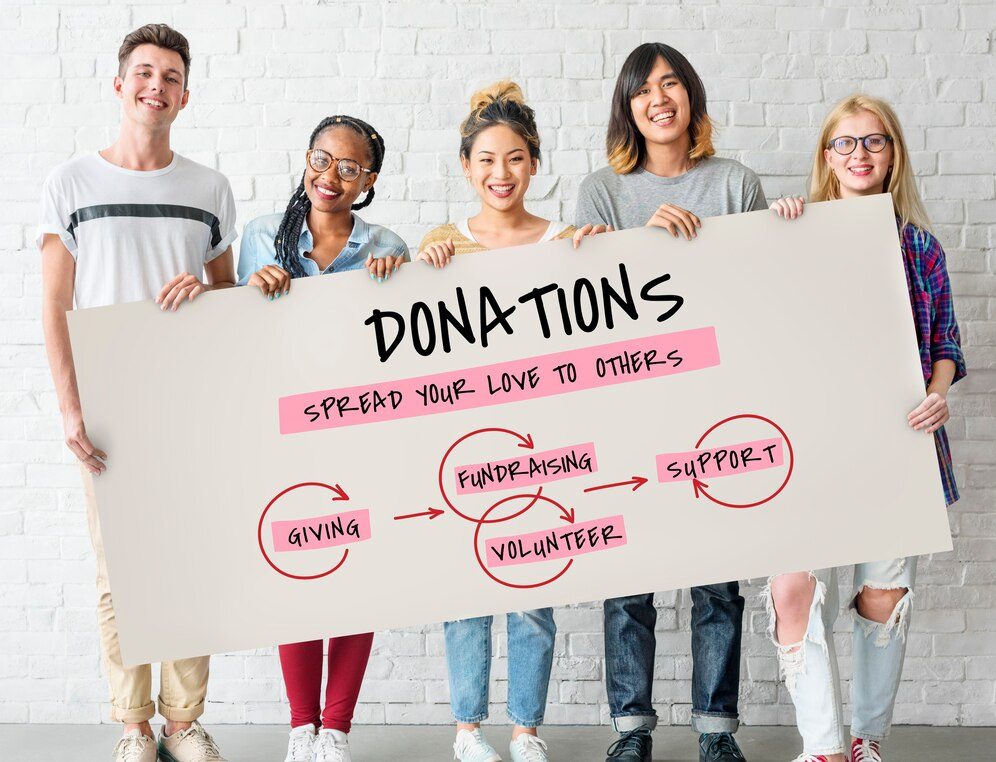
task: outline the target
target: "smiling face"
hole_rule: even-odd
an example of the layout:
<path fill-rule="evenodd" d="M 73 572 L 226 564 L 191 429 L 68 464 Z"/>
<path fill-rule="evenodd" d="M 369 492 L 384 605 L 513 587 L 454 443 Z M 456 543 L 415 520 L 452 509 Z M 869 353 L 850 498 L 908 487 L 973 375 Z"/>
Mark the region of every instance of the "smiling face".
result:
<path fill-rule="evenodd" d="M 168 129 L 182 109 L 186 106 L 189 96 L 184 80 L 184 63 L 177 52 L 149 44 L 142 44 L 132 51 L 122 76 L 115 76 L 114 89 L 117 96 L 122 101 L 125 118 L 151 129 Z"/>
<path fill-rule="evenodd" d="M 530 156 L 529 147 L 525 139 L 507 125 L 499 124 L 483 130 L 477 137 L 471 147 L 469 159 L 461 156 L 461 162 L 465 175 L 485 205 L 500 211 L 507 211 L 522 205 L 530 178 L 537 171 L 537 161 Z"/>
<path fill-rule="evenodd" d="M 366 140 L 350 127 L 333 127 L 322 132 L 316 139 L 312 148 L 324 151 L 336 159 L 324 172 L 318 173 L 310 165 L 306 165 L 304 180 L 305 190 L 314 210 L 324 213 L 335 213 L 349 210 L 358 197 L 372 186 L 376 180 L 377 173 L 360 172 L 360 177 L 352 181 L 345 181 L 340 178 L 337 167 L 337 159 L 351 159 L 369 170 L 372 160 Z"/>
<path fill-rule="evenodd" d="M 689 128 L 691 123 L 691 111 L 688 93 L 674 72 L 670 64 L 662 57 L 658 57 L 648 77 L 631 98 L 630 104 L 634 123 L 648 144 L 667 145 L 678 141 L 690 146 Z"/>
<path fill-rule="evenodd" d="M 841 198 L 877 194 L 883 192 L 887 176 L 893 164 L 894 149 L 892 143 L 888 143 L 882 151 L 875 153 L 868 151 L 859 140 L 852 154 L 842 155 L 833 149 L 824 147 L 824 158 L 838 180 Z M 829 142 L 843 136 L 862 137 L 872 134 L 889 134 L 879 118 L 870 112 L 862 110 L 855 114 L 841 119 L 831 133 Z"/>

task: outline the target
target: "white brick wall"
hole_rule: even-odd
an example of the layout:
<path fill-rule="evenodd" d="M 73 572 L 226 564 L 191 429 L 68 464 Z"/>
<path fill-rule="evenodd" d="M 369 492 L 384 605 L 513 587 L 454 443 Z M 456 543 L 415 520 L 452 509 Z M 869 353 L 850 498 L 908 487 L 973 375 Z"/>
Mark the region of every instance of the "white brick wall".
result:
<path fill-rule="evenodd" d="M 643 41 L 664 40 L 686 53 L 706 81 L 712 115 L 721 125 L 717 147 L 760 171 L 768 197 L 802 191 L 816 129 L 832 101 L 858 88 L 893 100 L 903 120 L 924 194 L 948 256 L 970 372 L 952 395 L 952 440 L 963 498 L 950 513 L 956 549 L 921 564 L 917 606 L 895 718 L 908 723 L 987 725 L 996 723 L 996 520 L 990 510 L 996 497 L 996 278 L 994 274 L 996 74 L 991 39 L 996 9 L 989 0 L 917 3 L 846 0 L 779 7 L 768 0 L 592 3 L 539 0 L 523 3 L 279 2 L 275 1 L 23 4 L 5 0 L 0 19 L 0 561 L 0 722 L 98 722 L 106 715 L 94 615 L 93 565 L 76 470 L 61 441 L 60 423 L 41 341 L 39 260 L 31 240 L 41 182 L 53 165 L 112 141 L 119 112 L 110 87 L 120 40 L 127 30 L 150 21 L 170 22 L 189 36 L 193 47 L 192 97 L 174 132 L 176 149 L 231 176 L 241 222 L 282 208 L 300 171 L 304 142 L 316 121 L 331 111 L 366 117 L 385 137 L 389 154 L 368 219 L 390 225 L 414 245 L 430 226 L 468 214 L 473 197 L 457 170 L 457 126 L 472 90 L 502 75 L 517 78 L 540 116 L 545 159 L 532 190 L 532 211 L 570 219 L 580 178 L 604 163 L 601 148 L 613 78 L 630 48 Z M 378 634 L 357 717 L 363 722 L 449 722 L 441 630 L 434 627 Z M 606 722 L 600 610 L 596 605 L 561 610 L 548 721 L 558 723 Z M 285 722 L 286 718 L 277 658 L 265 650 L 214 658 L 208 722 Z M 661 594 L 656 696 L 664 723 L 689 720 L 690 668 L 687 593 Z M 744 718 L 750 723 L 790 723 L 793 715 L 765 637 L 757 586 L 751 586 L 742 689 Z M 849 643 L 841 632 L 842 671 L 849 675 Z M 493 701 L 506 696 L 501 661 Z"/>

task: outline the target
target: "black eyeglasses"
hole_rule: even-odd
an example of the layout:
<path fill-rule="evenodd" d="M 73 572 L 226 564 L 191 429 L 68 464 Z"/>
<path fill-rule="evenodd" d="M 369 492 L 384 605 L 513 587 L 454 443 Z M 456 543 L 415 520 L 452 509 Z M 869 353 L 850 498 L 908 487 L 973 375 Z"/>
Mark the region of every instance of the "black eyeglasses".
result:
<path fill-rule="evenodd" d="M 883 151 L 888 144 L 893 142 L 893 138 L 887 135 L 878 133 L 874 133 L 862 137 L 842 136 L 835 138 L 831 140 L 828 147 L 842 155 L 849 155 L 855 151 L 859 142 L 863 145 L 866 150 L 872 153 L 877 153 Z"/>
<path fill-rule="evenodd" d="M 354 160 L 346 158 L 338 158 L 321 149 L 310 149 L 306 154 L 308 164 L 315 172 L 324 173 L 336 162 L 338 175 L 343 181 L 352 182 L 359 178 L 362 173 L 371 173 L 370 169 L 364 168 Z"/>

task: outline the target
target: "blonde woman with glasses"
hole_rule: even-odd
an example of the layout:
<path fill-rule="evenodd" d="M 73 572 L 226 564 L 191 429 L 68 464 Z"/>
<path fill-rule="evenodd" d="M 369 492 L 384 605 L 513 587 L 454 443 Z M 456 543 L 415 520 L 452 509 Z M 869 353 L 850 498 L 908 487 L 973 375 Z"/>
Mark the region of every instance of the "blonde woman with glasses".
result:
<path fill-rule="evenodd" d="M 901 245 L 900 252 L 906 273 L 925 386 L 924 398 L 908 413 L 908 426 L 933 438 L 947 505 L 959 499 L 944 424 L 948 420 L 947 391 L 966 374 L 943 248 L 930 231 L 930 224 L 917 190 L 902 129 L 893 109 L 884 100 L 855 94 L 835 106 L 823 124 L 814 158 L 810 189 L 811 201 L 825 201 L 891 192 Z M 766 600 L 771 618 L 769 631 L 777 647 L 780 667 L 796 709 L 796 719 L 805 749 L 796 762 L 847 762 L 842 703 L 832 631 L 838 612 L 836 568 L 778 575 L 770 580 Z M 847 606 L 853 618 L 850 762 L 880 762 L 882 758 L 881 743 L 889 733 L 904 659 L 917 557 L 855 564 L 853 592 Z M 770 208 L 781 217 L 793 220 L 805 212 L 803 198 L 778 199 Z"/>

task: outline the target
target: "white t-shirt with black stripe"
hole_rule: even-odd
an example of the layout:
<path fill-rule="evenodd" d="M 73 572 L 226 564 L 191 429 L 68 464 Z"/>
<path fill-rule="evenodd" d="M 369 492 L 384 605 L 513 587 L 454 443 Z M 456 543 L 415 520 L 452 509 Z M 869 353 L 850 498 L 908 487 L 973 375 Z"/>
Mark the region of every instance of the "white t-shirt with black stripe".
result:
<path fill-rule="evenodd" d="M 204 265 L 225 251 L 236 238 L 234 200 L 229 182 L 222 174 L 174 153 L 171 163 L 162 169 L 147 171 L 128 170 L 112 164 L 95 152 L 64 163 L 52 171 L 43 186 L 37 242 L 40 249 L 45 234 L 58 234 L 76 261 L 75 304 L 78 309 L 154 298 L 166 282 L 185 271 L 203 278 Z"/>

